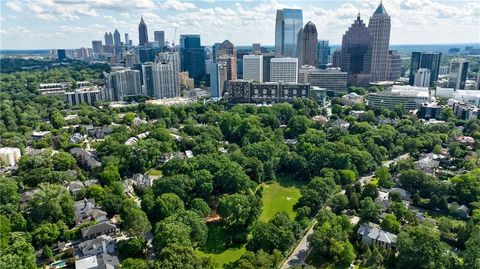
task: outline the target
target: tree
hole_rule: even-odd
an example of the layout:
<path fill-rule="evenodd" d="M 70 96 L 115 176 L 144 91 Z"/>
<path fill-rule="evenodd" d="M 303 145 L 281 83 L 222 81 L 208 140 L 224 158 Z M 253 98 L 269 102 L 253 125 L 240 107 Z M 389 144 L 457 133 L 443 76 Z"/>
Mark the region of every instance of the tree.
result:
<path fill-rule="evenodd" d="M 122 121 L 123 121 L 124 125 L 125 124 L 131 125 L 136 116 L 136 114 L 132 112 L 127 112 L 129 113 L 125 113 L 125 114 Z"/>
<path fill-rule="evenodd" d="M 16 268 L 35 269 L 37 268 L 36 263 L 36 258 L 33 246 L 29 243 L 23 239 L 19 238 L 16 240 L 12 240 L 6 249 L 2 249 L 2 254 L 0 257 L 0 269 L 12 269 Z"/>
<path fill-rule="evenodd" d="M 124 201 L 122 209 L 120 213 L 123 228 L 132 236 L 143 236 L 152 229 L 151 225 L 146 215 L 137 205 L 134 200 L 128 199 Z"/>
<path fill-rule="evenodd" d="M 384 188 L 389 188 L 393 186 L 393 182 L 391 176 L 391 175 L 387 167 L 383 166 L 381 166 L 376 170 L 375 175 L 378 179 L 378 185 Z"/>
<path fill-rule="evenodd" d="M 333 196 L 329 203 L 331 208 L 334 213 L 339 214 L 348 207 L 349 201 L 346 195 L 340 194 L 336 194 L 338 195 Z"/>
<path fill-rule="evenodd" d="M 152 211 L 150 214 L 152 220 L 161 220 L 166 218 L 176 213 L 184 210 L 184 203 L 176 194 L 172 193 L 165 193 L 156 198 L 154 206 Z"/>
<path fill-rule="evenodd" d="M 218 214 L 222 217 L 225 223 L 231 228 L 236 228 L 245 227 L 251 224 L 258 216 L 260 212 L 261 208 L 261 200 L 254 196 L 235 193 L 236 194 L 226 195 L 220 198 L 217 209 Z"/>
<path fill-rule="evenodd" d="M 479 268 L 480 264 L 480 225 L 476 225 L 473 230 L 471 234 L 469 239 L 466 241 L 465 246 L 466 246 L 464 260 L 465 258 L 465 268 Z"/>
<path fill-rule="evenodd" d="M 400 224 L 394 214 L 386 214 L 380 225 L 382 229 L 392 233 L 397 234 L 400 230 Z"/>
<path fill-rule="evenodd" d="M 107 185 L 111 185 L 113 182 L 120 181 L 121 177 L 117 166 L 113 164 L 110 164 L 106 166 L 100 174 L 99 178 L 102 184 Z"/>
<path fill-rule="evenodd" d="M 356 176 L 355 172 L 351 170 L 344 169 L 339 171 L 340 182 L 342 186 L 350 184 L 356 181 Z"/>
<path fill-rule="evenodd" d="M 192 200 L 190 204 L 190 209 L 198 214 L 202 217 L 206 217 L 210 214 L 211 210 L 209 206 L 203 199 L 199 198 L 196 198 Z"/>
<path fill-rule="evenodd" d="M 400 233 L 397 238 L 397 249 L 399 253 L 398 260 L 398 264 L 399 268 L 443 268 L 447 267 L 447 254 L 449 251 L 447 245 L 441 241 L 439 233 L 433 229 L 425 226 L 414 226 L 408 228 Z"/>
<path fill-rule="evenodd" d="M 309 207 L 311 209 L 311 213 L 314 214 L 318 209 L 322 207 L 327 200 L 332 196 L 335 191 L 336 184 L 332 178 L 328 178 L 314 177 L 311 181 L 307 186 L 301 189 L 302 196 L 300 198 L 298 202 L 295 206 L 295 208 L 299 208 L 305 206 Z"/>
<path fill-rule="evenodd" d="M 69 153 L 65 152 L 61 151 L 63 152 L 59 152 L 54 155 L 53 154 L 52 161 L 53 167 L 55 170 L 62 171 L 66 171 L 74 168 L 76 164 L 76 159 Z"/>
<path fill-rule="evenodd" d="M 171 269 L 184 268 L 195 269 L 212 268 L 211 261 L 196 254 L 194 249 L 190 246 L 186 246 L 181 244 L 173 243 L 165 247 L 158 255 L 158 259 L 154 266 L 155 269 Z"/>
<path fill-rule="evenodd" d="M 258 222 L 253 225 L 252 230 L 252 236 L 247 245 L 247 249 L 255 251 L 262 250 L 266 251 L 268 253 L 272 253 L 276 248 L 282 252 L 286 251 L 291 245 L 295 239 L 295 232 L 296 228 L 293 222 L 289 218 L 287 214 L 283 212 L 276 214 L 268 223 Z"/>
<path fill-rule="evenodd" d="M 192 244 L 190 238 L 190 234 L 191 230 L 188 226 L 183 223 L 175 223 L 171 221 L 161 221 L 156 224 L 153 243 L 155 252 L 158 254 L 166 247 L 170 244 L 178 244 L 186 246 L 191 246 Z"/>
<path fill-rule="evenodd" d="M 401 202 L 392 201 L 389 206 L 389 212 L 391 212 L 395 216 L 397 220 L 402 220 L 404 217 L 407 210 L 406 206 Z"/>
<path fill-rule="evenodd" d="M 143 258 L 144 256 L 144 250 L 146 247 L 146 241 L 144 237 L 136 237 L 126 240 L 122 240 L 117 242 L 116 246 L 118 251 L 119 257 L 123 260 L 129 258 Z"/>
<path fill-rule="evenodd" d="M 362 221 L 362 222 L 366 222 L 370 221 L 373 222 L 378 222 L 379 217 L 381 212 L 380 210 L 380 206 L 375 203 L 369 196 L 361 201 L 360 202 L 359 214 Z"/>
<path fill-rule="evenodd" d="M 177 224 L 182 223 L 189 228 L 190 232 L 190 241 L 194 247 L 199 247 L 203 246 L 206 242 L 208 235 L 208 229 L 203 218 L 199 216 L 196 212 L 188 210 L 179 212 L 169 217 L 162 222 L 166 223 L 170 223 L 174 225 Z"/>
<path fill-rule="evenodd" d="M 18 187 L 17 182 L 10 178 L 4 177 L 5 176 L 0 176 L 0 205 L 4 205 L 9 204 L 17 205 L 18 204 L 20 200 L 20 196 L 18 192 Z"/>
<path fill-rule="evenodd" d="M 60 236 L 60 232 L 56 224 L 48 223 L 39 226 L 33 230 L 32 234 L 33 240 L 37 246 L 37 247 L 42 246 L 50 245 L 58 240 L 59 236 Z"/>
<path fill-rule="evenodd" d="M 370 197 L 371 199 L 375 199 L 378 197 L 379 193 L 378 188 L 374 185 L 370 183 L 366 185 L 365 186 L 362 192 L 362 198 Z"/>
<path fill-rule="evenodd" d="M 38 192 L 33 196 L 30 203 L 31 217 L 37 223 L 54 223 L 61 220 L 67 224 L 73 224 L 74 220 L 74 212 L 73 207 L 74 203 L 72 197 L 66 188 L 59 185 L 42 183 L 39 186 Z"/>
<path fill-rule="evenodd" d="M 249 251 L 245 252 L 238 260 L 230 263 L 224 266 L 224 268 L 229 269 L 255 269 L 253 268 L 266 269 L 277 268 L 278 265 L 283 259 L 282 253 L 280 251 L 276 250 L 273 251 L 273 254 L 269 254 L 262 250 L 255 252 Z"/>
<path fill-rule="evenodd" d="M 121 267 L 123 269 L 148 269 L 147 262 L 143 259 L 139 259 L 127 258 L 122 262 Z"/>

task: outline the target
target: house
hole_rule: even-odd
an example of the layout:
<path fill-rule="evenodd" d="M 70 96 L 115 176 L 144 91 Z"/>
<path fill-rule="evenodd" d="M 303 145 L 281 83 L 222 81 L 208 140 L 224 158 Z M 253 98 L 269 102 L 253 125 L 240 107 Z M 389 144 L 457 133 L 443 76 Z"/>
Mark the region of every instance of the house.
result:
<path fill-rule="evenodd" d="M 131 137 L 123 144 L 128 145 L 132 145 L 138 142 L 140 140 L 136 137 Z"/>
<path fill-rule="evenodd" d="M 186 149 L 185 154 L 187 158 L 191 158 L 195 156 L 194 155 L 192 151 L 191 150 L 187 150 Z"/>
<path fill-rule="evenodd" d="M 431 159 L 430 157 L 426 157 L 421 159 L 415 163 L 415 168 L 419 170 L 423 171 L 427 173 L 432 174 L 435 172 L 438 167 L 440 163 L 439 161 Z"/>
<path fill-rule="evenodd" d="M 360 116 L 366 112 L 362 110 L 351 110 L 349 113 L 349 115 L 353 116 L 355 119 L 359 119 Z"/>
<path fill-rule="evenodd" d="M 89 136 L 98 139 L 102 139 L 113 132 L 113 127 L 111 124 L 110 126 L 106 125 L 99 127 L 95 127 L 91 125 L 85 127 Z"/>
<path fill-rule="evenodd" d="M 108 220 L 106 212 L 97 208 L 95 204 L 95 200 L 93 198 L 91 199 L 85 199 L 74 203 L 75 217 L 76 224 L 78 225 L 84 222 L 89 221 L 93 221 L 104 222 Z"/>
<path fill-rule="evenodd" d="M 51 133 L 51 131 L 33 131 L 31 137 L 34 142 L 42 139 L 47 136 L 47 135 Z"/>
<path fill-rule="evenodd" d="M 69 182 L 67 187 L 71 193 L 74 198 L 78 198 L 78 195 L 79 197 L 81 191 L 84 187 L 84 183 L 80 181 L 73 181 Z"/>
<path fill-rule="evenodd" d="M 338 119 L 336 120 L 332 122 L 331 121 L 331 126 L 333 127 L 337 127 L 343 129 L 348 129 L 350 125 L 350 123 L 346 121 L 341 119 Z"/>
<path fill-rule="evenodd" d="M 469 218 L 470 210 L 466 205 L 460 205 L 460 206 L 456 203 L 451 203 L 453 204 L 449 204 L 449 211 L 455 216 L 463 219 L 467 219 Z"/>
<path fill-rule="evenodd" d="M 101 235 L 111 235 L 116 233 L 117 229 L 117 228 L 114 224 L 107 222 L 103 222 L 98 224 L 97 224 L 83 228 L 82 227 L 81 232 L 83 239 L 92 239 L 97 237 Z"/>
<path fill-rule="evenodd" d="M 133 181 L 133 185 L 137 187 L 152 187 L 153 185 L 154 180 L 158 178 L 158 176 L 144 175 L 137 173 L 138 174 L 134 174 L 130 180 Z"/>
<path fill-rule="evenodd" d="M 69 142 L 72 144 L 76 144 L 81 142 L 85 140 L 85 136 L 84 136 L 79 133 L 75 133 L 71 136 L 70 137 Z"/>
<path fill-rule="evenodd" d="M 368 245 L 374 244 L 378 246 L 386 247 L 387 248 L 391 248 L 395 245 L 396 241 L 396 235 L 378 228 L 370 224 L 364 224 L 359 227 L 357 232 L 362 238 L 362 242 Z"/>
<path fill-rule="evenodd" d="M 317 115 L 311 118 L 312 120 L 321 124 L 324 124 L 328 122 L 328 118 L 324 116 L 320 115 Z"/>
<path fill-rule="evenodd" d="M 389 198 L 393 193 L 397 193 L 399 196 L 401 200 L 411 202 L 411 194 L 407 191 L 405 189 L 394 187 L 389 190 Z"/>
<path fill-rule="evenodd" d="M 159 162 L 163 164 L 166 163 L 172 159 L 174 158 L 172 157 L 174 157 L 172 153 L 165 153 L 160 157 Z"/>
<path fill-rule="evenodd" d="M 35 194 L 39 192 L 39 190 L 37 189 L 33 189 L 35 190 L 28 191 L 21 193 L 20 198 L 21 196 L 21 205 L 22 207 L 26 207 L 28 204 L 30 200 Z"/>
<path fill-rule="evenodd" d="M 284 143 L 288 145 L 296 145 L 298 143 L 297 139 L 285 139 Z"/>
<path fill-rule="evenodd" d="M 101 163 L 97 161 L 91 153 L 83 149 L 79 148 L 74 148 L 70 149 L 70 154 L 72 154 L 77 160 L 80 164 L 92 170 L 93 169 L 99 167 L 101 167 Z"/>
<path fill-rule="evenodd" d="M 90 240 L 88 240 L 83 242 L 78 245 L 79 250 L 81 251 L 84 256 L 89 256 L 103 254 L 113 254 L 115 251 L 115 240 L 113 240 L 111 236 L 106 235 L 102 235 L 98 237 Z"/>
<path fill-rule="evenodd" d="M 99 255 L 86 257 L 75 261 L 75 269 L 112 269 L 119 268 L 120 263 L 117 256 L 112 256 L 108 254 L 101 254 Z"/>

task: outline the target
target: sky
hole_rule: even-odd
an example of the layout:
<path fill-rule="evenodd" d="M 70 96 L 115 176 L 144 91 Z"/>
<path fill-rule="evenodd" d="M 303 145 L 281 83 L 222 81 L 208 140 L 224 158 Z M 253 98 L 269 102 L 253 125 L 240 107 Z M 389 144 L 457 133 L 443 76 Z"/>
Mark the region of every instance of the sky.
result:
<path fill-rule="evenodd" d="M 273 46 L 276 8 L 302 8 L 304 24 L 311 21 L 316 25 L 319 39 L 329 39 L 331 44 L 341 44 L 342 36 L 360 12 L 362 18 L 366 23 L 379 4 L 380 0 L 308 0 L 292 1 L 270 0 L 198 0 L 194 1 L 174 0 L 0 0 L 0 49 L 42 49 L 91 47 L 91 40 L 104 40 L 104 32 L 113 32 L 117 28 L 124 41 L 124 32 L 128 33 L 134 44 L 138 44 L 138 24 L 142 15 L 148 27 L 149 40 L 153 41 L 153 30 L 164 30 L 167 41 L 178 40 L 180 34 L 201 34 L 202 45 L 208 45 L 228 39 L 236 45 L 250 45 L 254 43 Z M 390 44 L 480 43 L 480 0 L 383 0 L 384 5 L 391 18 L 392 26 Z"/>

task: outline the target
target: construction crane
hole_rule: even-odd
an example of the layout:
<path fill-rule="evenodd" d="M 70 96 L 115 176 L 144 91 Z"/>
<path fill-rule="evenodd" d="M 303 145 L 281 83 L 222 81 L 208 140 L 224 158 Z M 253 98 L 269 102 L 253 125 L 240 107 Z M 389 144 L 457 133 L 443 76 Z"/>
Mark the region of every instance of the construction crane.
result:
<path fill-rule="evenodd" d="M 177 32 L 177 27 L 175 27 L 174 30 L 174 34 L 172 42 L 172 47 L 176 46 L 175 45 L 176 36 Z"/>

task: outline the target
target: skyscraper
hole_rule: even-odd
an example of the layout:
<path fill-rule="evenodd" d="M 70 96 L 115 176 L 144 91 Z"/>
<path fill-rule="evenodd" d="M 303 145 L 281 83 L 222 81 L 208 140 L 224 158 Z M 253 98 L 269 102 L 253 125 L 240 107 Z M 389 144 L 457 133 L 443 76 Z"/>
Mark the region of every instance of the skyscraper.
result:
<path fill-rule="evenodd" d="M 263 82 L 263 56 L 261 55 L 246 55 L 244 56 L 243 57 L 243 79 L 248 80 L 252 80 L 258 82 Z"/>
<path fill-rule="evenodd" d="M 148 34 L 147 27 L 143 19 L 143 17 L 141 17 L 141 20 L 138 27 L 139 37 L 139 46 L 145 46 L 148 41 Z"/>
<path fill-rule="evenodd" d="M 165 46 L 165 35 L 164 31 L 154 31 L 154 38 L 156 42 L 158 42 L 161 47 Z"/>
<path fill-rule="evenodd" d="M 438 79 L 439 68 L 440 64 L 441 57 L 441 53 L 429 52 L 412 52 L 410 72 L 409 79 L 409 85 L 414 86 L 415 75 L 416 71 L 421 68 L 426 68 L 431 70 L 430 86 L 434 86 L 434 85 Z"/>
<path fill-rule="evenodd" d="M 181 71 L 188 71 L 190 76 L 194 79 L 196 85 L 199 85 L 201 80 L 203 80 L 205 75 L 205 50 L 203 46 L 201 46 L 200 35 L 180 35 L 180 47 L 181 67 Z"/>
<path fill-rule="evenodd" d="M 228 40 L 226 40 L 220 44 L 216 47 L 216 62 L 225 64 L 225 65 L 227 69 L 227 80 L 236 80 L 237 78 L 237 54 L 235 46 Z"/>
<path fill-rule="evenodd" d="M 358 14 L 357 18 L 351 26 L 343 36 L 342 40 L 341 59 L 340 67 L 343 72 L 347 72 L 348 76 L 348 86 L 362 86 L 366 87 L 369 86 L 370 78 L 371 54 L 371 40 L 372 40 L 370 32 L 364 23 L 360 18 L 360 14 Z"/>
<path fill-rule="evenodd" d="M 369 22 L 368 29 L 371 35 L 372 40 L 371 69 L 370 67 L 371 79 L 373 81 L 383 81 L 387 79 L 387 62 L 389 46 L 391 23 L 390 17 L 387 13 L 384 7 L 382 1 L 374 13 L 370 18 Z"/>
<path fill-rule="evenodd" d="M 105 32 L 104 38 L 105 40 L 105 45 L 109 46 L 113 46 L 114 44 L 113 40 L 113 36 L 111 32 L 109 33 Z"/>
<path fill-rule="evenodd" d="M 115 47 L 116 46 L 121 46 L 121 39 L 119 31 L 116 28 L 115 31 L 113 35 L 113 39 Z"/>
<path fill-rule="evenodd" d="M 423 68 L 421 68 L 417 70 L 415 74 L 414 85 L 412 86 L 423 87 L 429 87 L 430 83 L 431 72 L 429 69 Z"/>
<path fill-rule="evenodd" d="M 256 54 L 260 54 L 261 52 L 261 44 L 259 43 L 253 43 L 252 46 L 252 53 Z"/>
<path fill-rule="evenodd" d="M 158 99 L 165 98 L 171 98 L 180 96 L 180 90 L 179 67 L 179 56 L 177 52 L 163 52 L 158 54 L 152 69 L 153 79 L 153 94 L 154 98 Z"/>
<path fill-rule="evenodd" d="M 387 64 L 387 76 L 386 80 L 393 81 L 394 81 L 400 78 L 401 74 L 401 58 L 399 54 L 395 51 L 391 50 L 390 49 L 388 53 Z"/>
<path fill-rule="evenodd" d="M 449 88 L 453 88 L 456 90 L 461 90 L 465 89 L 465 85 L 468 69 L 469 62 L 464 59 L 458 58 L 454 59 L 452 59 L 450 66 L 450 71 L 449 75 L 448 86 Z"/>
<path fill-rule="evenodd" d="M 318 62 L 317 44 L 318 40 L 318 36 L 316 27 L 310 20 L 305 26 L 299 33 L 299 37 L 297 53 L 299 60 L 299 66 L 306 65 L 317 66 Z"/>
<path fill-rule="evenodd" d="M 329 42 L 328 40 L 318 40 L 317 50 L 318 58 L 318 68 L 321 69 L 326 69 L 326 67 L 329 62 L 330 51 Z"/>
<path fill-rule="evenodd" d="M 290 82 L 297 83 L 298 79 L 298 58 L 292 58 L 288 57 L 286 58 L 272 58 L 270 65 L 270 82 Z"/>
<path fill-rule="evenodd" d="M 92 43 L 92 47 L 93 53 L 99 55 L 97 54 L 102 54 L 103 52 L 103 48 L 102 41 L 100 40 L 93 40 Z"/>
<path fill-rule="evenodd" d="M 142 65 L 142 73 L 143 91 L 143 95 L 151 97 L 154 97 L 154 90 L 153 73 L 153 69 L 154 63 L 152 62 L 147 62 L 143 64 Z"/>
<path fill-rule="evenodd" d="M 264 53 L 263 55 L 262 53 L 263 63 L 263 82 L 269 82 L 270 80 L 270 69 L 271 59 L 272 59 L 276 56 L 272 53 Z"/>
<path fill-rule="evenodd" d="M 303 19 L 302 10 L 298 9 L 278 9 L 276 15 L 275 38 L 275 53 L 276 57 L 295 57 L 297 48 L 297 36 L 303 25 Z"/>
<path fill-rule="evenodd" d="M 130 45 L 129 34 L 127 33 L 125 33 L 125 45 Z"/>

